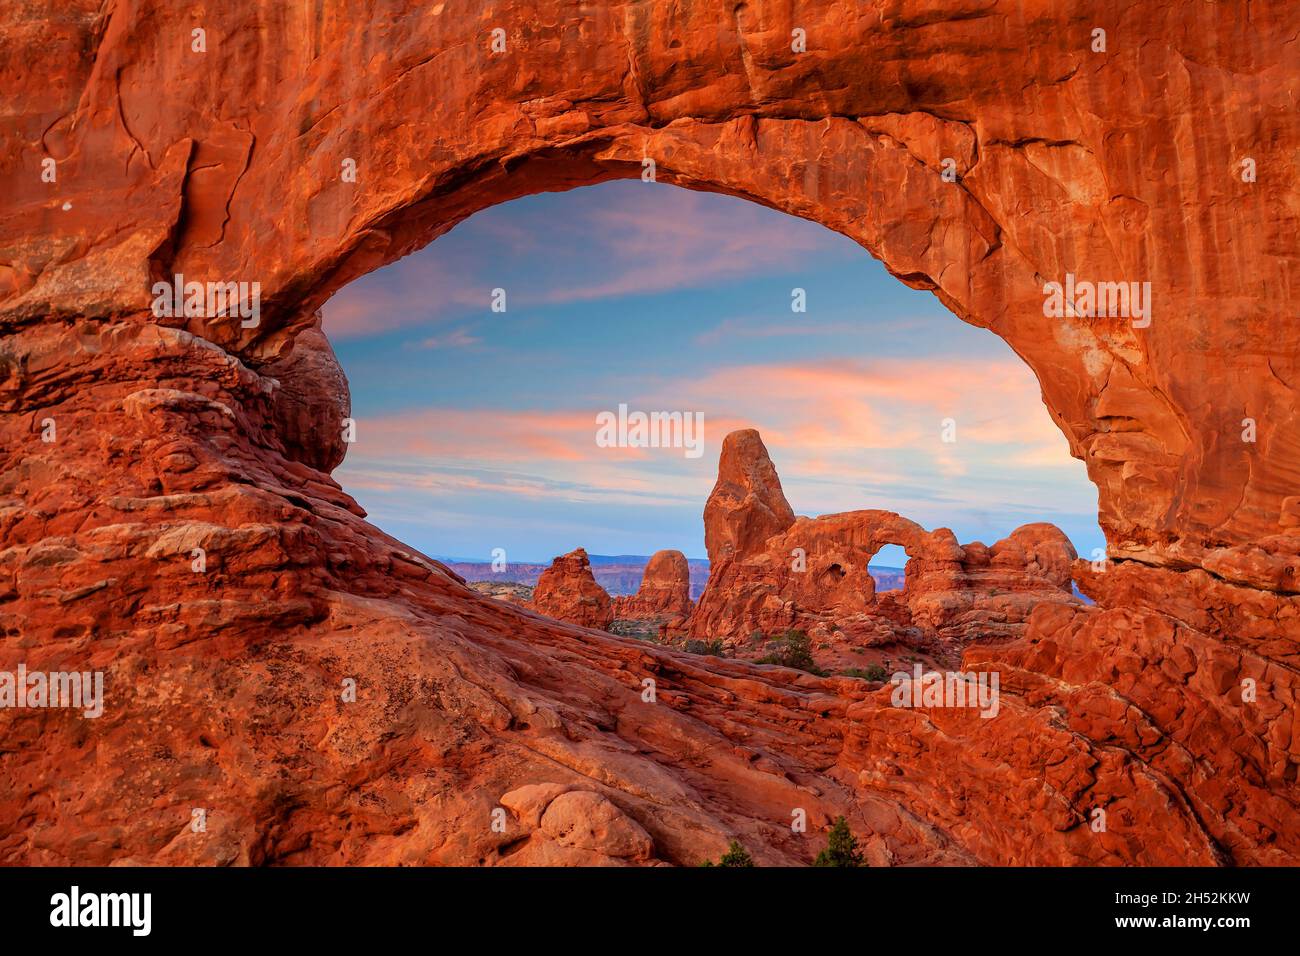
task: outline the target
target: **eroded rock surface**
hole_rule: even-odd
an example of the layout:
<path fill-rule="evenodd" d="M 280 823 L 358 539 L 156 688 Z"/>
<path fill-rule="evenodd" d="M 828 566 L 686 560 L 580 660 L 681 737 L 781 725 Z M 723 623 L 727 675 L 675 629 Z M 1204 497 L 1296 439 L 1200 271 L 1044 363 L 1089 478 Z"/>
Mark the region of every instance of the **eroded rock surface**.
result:
<path fill-rule="evenodd" d="M 277 435 L 283 440 L 288 456 L 322 471 L 329 472 L 343 462 L 346 450 L 344 436 L 351 411 L 350 389 L 326 336 L 317 327 L 303 331 L 295 338 L 287 355 L 267 365 L 263 374 L 279 383 L 274 398 L 274 418 Z"/>
<path fill-rule="evenodd" d="M 786 502 L 775 466 L 757 432 L 751 429 L 726 436 L 718 465 L 723 474 L 762 475 L 761 493 L 736 494 L 737 481 L 720 478 L 704 510 L 706 526 L 770 530 L 782 526 L 768 537 L 714 533 L 710 578 L 689 625 L 696 639 L 719 639 L 753 657 L 761 652 L 763 639 L 801 629 L 837 661 L 845 648 L 888 647 L 954 660 L 969 642 L 1020 637 L 1033 609 L 1044 602 L 1079 604 L 1072 591 L 1072 566 L 1078 555 L 1064 533 L 1048 522 L 1025 525 L 991 547 L 976 542 L 962 546 L 946 527 L 929 532 L 914 522 L 889 511 L 864 510 L 770 523 L 771 501 Z M 908 555 L 904 590 L 878 593 L 868 565 L 882 546 L 901 545 Z"/>
<path fill-rule="evenodd" d="M 409 4 L 382 18 L 363 0 L 321 6 L 37 0 L 8 10 L 0 41 L 6 100 L 0 154 L 0 668 L 102 669 L 108 699 L 98 720 L 55 709 L 0 709 L 0 859 L 7 863 L 498 863 L 511 847 L 489 824 L 503 794 L 549 782 L 597 792 L 651 838 L 654 860 L 694 865 L 738 836 L 760 863 L 809 863 L 828 819 L 846 813 L 874 863 L 1293 864 L 1300 862 L 1296 688 L 1300 638 L 1300 324 L 1300 184 L 1294 175 L 1296 28 L 1289 3 L 1174 3 L 801 5 L 809 52 L 790 51 L 791 11 L 782 5 L 488 3 L 472 18 L 442 4 Z M 337 451 L 307 455 L 269 366 L 292 355 L 320 305 L 344 283 L 422 246 L 477 210 L 526 193 L 638 176 L 653 157 L 659 181 L 744 196 L 841 231 L 963 319 L 998 333 L 1038 374 L 1046 407 L 1097 485 L 1110 561 L 1073 572 L 1097 606 L 1042 602 L 1018 639 L 967 646 L 961 666 L 1002 674 L 1002 708 L 994 720 L 958 708 L 892 708 L 888 687 L 692 655 L 579 629 L 474 595 L 454 574 L 373 528 L 325 470 Z M 262 283 L 259 323 L 151 314 L 151 283 L 173 276 Z M 1065 279 L 1152 282 L 1153 319 L 1045 315 L 1043 286 Z M 757 527 L 719 523 L 720 548 L 791 530 L 793 516 L 743 472 L 735 487 L 768 505 Z M 540 829 L 527 842 L 603 854 L 605 837 Z M 339 409 L 338 391 L 298 395 L 297 408 Z M 808 810 L 810 837 L 790 833 L 791 808 Z M 978 568 L 936 568 L 961 590 Z M 492 55 L 488 25 L 507 30 L 508 53 Z M 207 53 L 190 48 L 197 16 L 208 31 Z M 197 807 L 208 809 L 206 833 L 189 827 Z M 1105 833 L 1087 826 L 1094 809 L 1107 810 Z"/>
<path fill-rule="evenodd" d="M 737 553 L 748 554 L 760 549 L 770 537 L 789 528 L 796 518 L 785 496 L 776 471 L 758 432 L 752 428 L 729 433 L 724 439 L 719 460 L 718 479 L 705 505 L 705 546 L 712 566 Z"/>

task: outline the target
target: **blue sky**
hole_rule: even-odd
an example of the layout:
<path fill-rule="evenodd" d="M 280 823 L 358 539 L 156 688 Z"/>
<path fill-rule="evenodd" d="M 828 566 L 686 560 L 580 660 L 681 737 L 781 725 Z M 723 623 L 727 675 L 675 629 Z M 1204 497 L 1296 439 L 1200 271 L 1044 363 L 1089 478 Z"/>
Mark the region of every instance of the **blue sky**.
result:
<path fill-rule="evenodd" d="M 669 547 L 703 558 L 702 508 L 715 479 L 719 442 L 734 427 L 756 427 L 762 433 L 796 513 L 812 515 L 862 508 L 894 510 L 928 527 L 950 526 L 961 541 L 993 542 L 1027 521 L 1050 520 L 1065 529 L 1082 556 L 1103 545 L 1093 487 L 1048 416 L 1032 373 L 997 336 L 958 321 L 929 293 L 908 289 L 852 241 L 820 226 L 745 201 L 636 180 L 528 197 L 481 212 L 419 252 L 351 284 L 325 305 L 325 326 L 351 384 L 358 439 L 335 476 L 384 529 L 428 554 L 490 560 L 493 548 L 504 548 L 510 561 L 544 561 L 579 546 L 600 554 L 646 554 Z M 705 452 L 693 460 L 674 448 L 601 448 L 595 442 L 597 414 L 624 403 L 633 410 L 702 412 Z M 792 288 L 806 289 L 807 313 L 791 312 Z M 940 441 L 945 417 L 956 422 L 956 442 Z M 506 312 L 490 310 L 495 288 L 505 289 Z"/>

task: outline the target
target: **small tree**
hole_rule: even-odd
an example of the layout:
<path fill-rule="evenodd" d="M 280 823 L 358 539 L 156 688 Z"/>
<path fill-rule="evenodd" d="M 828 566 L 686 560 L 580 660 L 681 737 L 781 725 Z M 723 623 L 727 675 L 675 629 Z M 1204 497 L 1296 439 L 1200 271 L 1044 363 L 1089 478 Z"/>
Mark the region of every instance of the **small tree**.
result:
<path fill-rule="evenodd" d="M 827 847 L 816 857 L 814 867 L 860 867 L 865 865 L 863 857 L 857 847 L 857 843 L 844 816 L 839 816 L 830 830 Z"/>
<path fill-rule="evenodd" d="M 700 865 L 704 867 L 755 867 L 751 856 L 738 840 L 733 839 L 717 864 L 707 860 Z"/>

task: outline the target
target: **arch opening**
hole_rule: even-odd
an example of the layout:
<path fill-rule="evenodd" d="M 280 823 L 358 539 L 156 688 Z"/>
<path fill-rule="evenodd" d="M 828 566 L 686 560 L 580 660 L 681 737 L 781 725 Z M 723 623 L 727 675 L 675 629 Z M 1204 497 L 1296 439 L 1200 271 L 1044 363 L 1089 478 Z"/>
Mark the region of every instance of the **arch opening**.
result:
<path fill-rule="evenodd" d="M 358 438 L 336 476 L 381 526 L 497 597 L 538 608 L 537 590 L 555 558 L 583 549 L 576 577 L 558 588 L 574 607 L 546 606 L 583 624 L 660 639 L 693 640 L 743 655 L 773 636 L 770 622 L 733 614 L 725 622 L 698 619 L 711 564 L 700 515 L 716 481 L 724 435 L 750 427 L 765 436 L 797 512 L 830 517 L 879 508 L 915 519 L 926 529 L 953 528 L 961 542 L 1001 541 L 1017 527 L 1049 517 L 1063 522 L 1084 553 L 1101 544 L 1092 487 L 1046 414 L 1031 372 L 994 335 L 958 322 L 931 296 L 906 288 L 852 242 L 813 223 L 728 196 L 639 182 L 614 182 L 585 189 L 536 195 L 486 209 L 419 254 L 351 285 L 324 307 L 324 325 L 352 382 Z M 819 615 L 819 632 L 839 627 L 847 594 L 901 628 L 915 624 L 902 596 L 908 561 L 900 554 L 892 566 L 874 558 L 903 541 L 895 536 L 854 554 L 816 561 L 801 600 Z M 681 415 L 664 447 L 640 446 L 626 419 L 637 414 Z M 677 551 L 686 559 L 685 597 L 645 571 L 652 555 Z M 652 614 L 650 627 L 627 626 L 620 613 L 650 614 L 636 599 L 647 588 L 674 611 Z M 613 443 L 601 441 L 601 416 L 615 425 Z M 883 566 L 886 586 L 879 586 L 867 564 Z M 928 612 L 923 628 L 947 626 Z"/>
<path fill-rule="evenodd" d="M 909 557 L 903 545 L 896 543 L 884 544 L 872 557 L 868 568 L 876 582 L 877 593 L 905 589 L 906 567 Z"/>

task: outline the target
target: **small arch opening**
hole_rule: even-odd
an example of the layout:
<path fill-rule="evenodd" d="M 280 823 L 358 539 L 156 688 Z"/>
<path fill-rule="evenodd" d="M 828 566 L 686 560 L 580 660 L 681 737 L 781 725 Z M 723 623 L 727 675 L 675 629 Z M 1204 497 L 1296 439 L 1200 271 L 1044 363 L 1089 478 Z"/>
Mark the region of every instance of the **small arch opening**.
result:
<path fill-rule="evenodd" d="M 869 570 L 876 583 L 877 593 L 903 590 L 905 586 L 906 570 L 908 556 L 902 545 L 886 544 L 879 549 L 870 561 Z"/>

